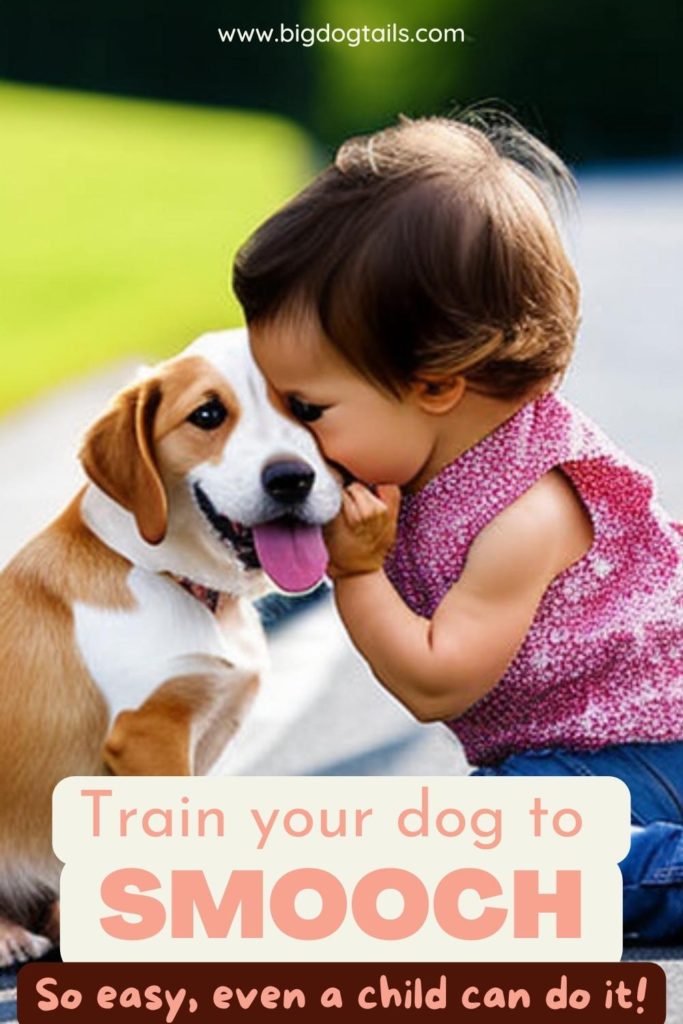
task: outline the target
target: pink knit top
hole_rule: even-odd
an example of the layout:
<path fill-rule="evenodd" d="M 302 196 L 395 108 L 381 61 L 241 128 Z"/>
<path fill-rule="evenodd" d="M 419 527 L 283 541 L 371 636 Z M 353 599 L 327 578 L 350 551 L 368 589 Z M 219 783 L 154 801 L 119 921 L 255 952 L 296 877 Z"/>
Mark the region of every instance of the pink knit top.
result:
<path fill-rule="evenodd" d="M 461 573 L 474 538 L 499 513 L 552 468 L 560 468 L 572 482 L 593 521 L 594 541 L 588 554 L 556 577 L 546 591 L 522 646 L 498 684 L 461 716 L 447 723 L 462 742 L 470 764 L 495 764 L 513 752 L 556 747 L 592 749 L 623 742 L 665 742 L 683 739 L 683 526 L 672 521 L 656 501 L 652 477 L 620 451 L 590 420 L 553 392 L 527 403 L 498 428 L 457 459 L 417 493 L 402 497 L 397 540 L 384 568 L 408 606 L 428 619 Z"/>

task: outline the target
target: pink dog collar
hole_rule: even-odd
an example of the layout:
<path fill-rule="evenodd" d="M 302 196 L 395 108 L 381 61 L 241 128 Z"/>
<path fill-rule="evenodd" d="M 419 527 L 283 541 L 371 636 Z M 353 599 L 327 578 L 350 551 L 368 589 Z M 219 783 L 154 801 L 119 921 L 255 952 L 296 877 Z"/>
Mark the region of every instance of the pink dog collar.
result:
<path fill-rule="evenodd" d="M 189 593 L 208 609 L 212 614 L 216 613 L 220 598 L 220 592 L 216 590 L 195 582 L 186 577 L 173 576 L 173 579 L 177 582 Z"/>

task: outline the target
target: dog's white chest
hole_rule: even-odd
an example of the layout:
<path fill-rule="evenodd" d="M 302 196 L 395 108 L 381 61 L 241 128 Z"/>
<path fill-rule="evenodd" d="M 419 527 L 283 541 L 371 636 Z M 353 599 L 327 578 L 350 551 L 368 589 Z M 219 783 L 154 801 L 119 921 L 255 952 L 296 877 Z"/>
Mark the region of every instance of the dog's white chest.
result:
<path fill-rule="evenodd" d="M 202 659 L 224 658 L 240 670 L 262 673 L 266 663 L 265 642 L 255 609 L 244 600 L 236 603 L 233 623 L 227 629 L 199 602 L 169 578 L 135 567 L 126 579 L 137 606 L 130 610 L 115 610 L 79 603 L 74 606 L 75 636 L 80 653 L 91 676 L 107 701 L 113 719 L 123 709 L 139 707 L 162 683 L 179 676 L 201 672 Z"/>

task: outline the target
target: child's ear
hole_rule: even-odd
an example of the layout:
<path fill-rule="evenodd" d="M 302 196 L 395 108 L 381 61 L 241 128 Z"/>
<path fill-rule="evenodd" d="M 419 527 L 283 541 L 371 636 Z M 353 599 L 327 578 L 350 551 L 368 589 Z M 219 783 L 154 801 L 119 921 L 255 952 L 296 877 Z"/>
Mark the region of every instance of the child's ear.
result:
<path fill-rule="evenodd" d="M 411 387 L 413 395 L 420 408 L 429 413 L 440 414 L 451 411 L 461 400 L 466 390 L 466 381 L 464 376 L 457 374 L 424 374 L 414 378 Z"/>

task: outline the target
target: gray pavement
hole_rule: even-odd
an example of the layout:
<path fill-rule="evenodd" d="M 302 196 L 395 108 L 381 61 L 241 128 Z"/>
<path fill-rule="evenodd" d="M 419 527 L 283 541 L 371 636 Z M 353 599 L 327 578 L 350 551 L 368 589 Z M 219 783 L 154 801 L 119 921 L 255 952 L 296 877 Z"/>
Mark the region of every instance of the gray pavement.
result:
<path fill-rule="evenodd" d="M 683 166 L 677 170 L 653 169 L 648 173 L 634 171 L 618 178 L 597 172 L 580 179 L 580 215 L 571 232 L 583 289 L 583 321 L 576 356 L 564 390 L 623 447 L 655 472 L 663 502 L 683 521 L 683 289 L 680 278 L 683 267 Z"/>

